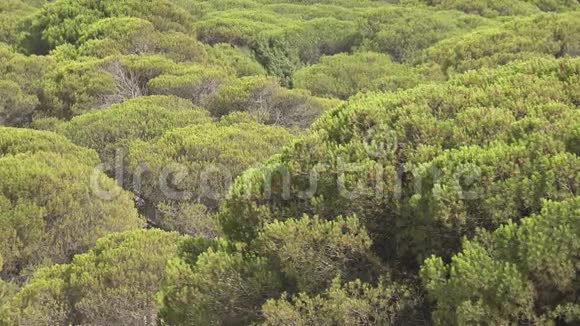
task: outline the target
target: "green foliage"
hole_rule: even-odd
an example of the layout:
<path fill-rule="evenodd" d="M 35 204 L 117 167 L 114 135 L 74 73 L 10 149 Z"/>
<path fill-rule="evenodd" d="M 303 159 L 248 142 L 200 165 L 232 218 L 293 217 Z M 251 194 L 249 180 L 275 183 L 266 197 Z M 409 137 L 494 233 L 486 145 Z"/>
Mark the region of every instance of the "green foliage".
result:
<path fill-rule="evenodd" d="M 343 21 L 355 21 L 360 15 L 368 10 L 377 7 L 372 1 L 353 1 L 349 2 L 345 1 L 276 1 L 261 0 L 257 2 L 266 4 L 261 8 L 289 18 L 300 21 L 331 17 Z"/>
<path fill-rule="evenodd" d="M 32 14 L 35 9 L 21 0 L 4 0 L 0 5 L 0 42 L 3 42 L 11 44 L 16 44 L 18 40 L 18 26 L 25 17 Z"/>
<path fill-rule="evenodd" d="M 266 73 L 265 69 L 261 66 L 249 51 L 245 51 L 245 50 L 226 43 L 221 43 L 207 48 L 208 54 L 208 62 L 213 65 L 220 65 L 228 67 L 235 72 L 238 77 L 258 75 L 265 75 Z"/>
<path fill-rule="evenodd" d="M 162 322 L 170 325 L 249 324 L 261 318 L 259 308 L 268 298 L 279 296 L 281 284 L 276 274 L 269 269 L 267 260 L 245 252 L 241 246 L 230 244 L 222 244 L 217 246 L 212 246 L 205 252 L 196 257 L 195 262 L 189 263 L 183 259 L 174 259 L 169 261 L 164 282 L 160 294 L 161 309 L 159 317 Z M 186 257 L 192 256 L 185 253 Z"/>
<path fill-rule="evenodd" d="M 208 97 L 215 93 L 220 85 L 229 78 L 229 72 L 221 67 L 215 66 L 191 65 L 183 65 L 169 73 L 161 75 L 149 81 L 148 86 L 151 94 L 166 95 L 173 95 L 188 99 L 197 105 L 202 105 L 206 103 Z"/>
<path fill-rule="evenodd" d="M 149 95 L 148 88 L 148 83 L 153 79 L 176 68 L 174 62 L 164 56 L 158 55 L 129 55 L 106 60 L 105 70 L 112 75 L 116 82 L 117 92 L 113 100 L 120 101 L 141 96 Z"/>
<path fill-rule="evenodd" d="M 17 291 L 17 286 L 9 282 L 5 282 L 4 280 L 0 279 L 0 324 L 4 324 L 6 310 L 6 306 L 10 299 L 14 296 Z M 0 254 L 0 271 L 3 267 L 3 259 Z"/>
<path fill-rule="evenodd" d="M 10 155 L 0 158 L 0 177 L 3 181 L 0 187 L 0 242 L 4 244 L 0 250 L 4 259 L 3 278 L 16 276 L 25 269 L 47 262 L 60 263 L 66 262 L 75 254 L 86 250 L 95 243 L 96 239 L 110 232 L 122 231 L 139 227 L 143 224 L 138 217 L 130 195 L 117 187 L 113 181 L 91 167 L 77 163 L 55 153 L 39 152 L 22 154 L 14 156 Z"/>
<path fill-rule="evenodd" d="M 356 97 L 340 107 L 327 113 L 315 123 L 311 130 L 273 159 L 263 168 L 250 170 L 235 182 L 219 216 L 223 230 L 231 239 L 248 241 L 256 237 L 264 222 L 309 214 L 331 220 L 346 212 L 357 215 L 373 237 L 374 251 L 384 259 L 414 269 L 424 258 L 433 253 L 448 255 L 454 252 L 463 236 L 472 234 L 476 227 L 494 228 L 510 219 L 516 220 L 539 210 L 538 203 L 542 198 L 561 200 L 576 195 L 578 180 L 578 159 L 571 145 L 577 137 L 578 114 L 575 110 L 578 94 L 574 82 L 579 60 L 552 60 L 526 62 L 495 70 L 483 70 L 467 74 L 442 85 L 425 85 L 400 93 L 382 93 Z"/>
<path fill-rule="evenodd" d="M 103 58 L 113 55 L 134 54 L 153 54 L 158 53 L 163 54 L 169 58 L 179 62 L 188 61 L 204 62 L 208 57 L 203 45 L 192 36 L 181 32 L 159 32 L 150 21 L 132 17 L 116 17 L 100 20 L 89 26 L 83 33 L 79 42 L 78 52 L 74 56 L 93 56 Z M 56 50 L 60 50 L 63 46 L 59 46 Z"/>
<path fill-rule="evenodd" d="M 219 124 L 199 124 L 166 132 L 163 136 L 150 142 L 136 141 L 130 145 L 127 159 L 129 172 L 135 175 L 141 175 L 139 188 L 133 190 L 155 207 L 165 202 L 164 212 L 168 209 L 167 204 L 178 210 L 192 208 L 187 203 L 201 203 L 213 212 L 225 197 L 232 180 L 252 165 L 262 162 L 272 155 L 292 138 L 289 132 L 280 127 L 271 127 L 249 121 L 231 124 L 225 121 Z M 176 230 L 178 225 L 168 225 L 169 220 L 151 217 L 167 229 Z M 188 228 L 179 228 L 181 232 Z M 190 221 L 197 224 L 197 220 Z"/>
<path fill-rule="evenodd" d="M 10 48 L 0 43 L 0 73 L 1 79 L 17 83 L 24 92 L 31 95 L 35 95 L 39 92 L 40 86 L 40 82 L 45 75 L 54 68 L 54 61 L 51 57 L 31 56 L 26 56 L 16 53 Z"/>
<path fill-rule="evenodd" d="M 580 30 L 577 0 L 158 0 L 0 0 L 0 253 L 0 325 L 237 325 L 568 324 L 578 323 L 578 192 L 580 181 Z"/>
<path fill-rule="evenodd" d="M 29 123 L 33 114 L 38 107 L 39 103 L 38 95 L 40 92 L 40 81 L 46 73 L 51 69 L 53 62 L 51 58 L 37 57 L 26 57 L 16 53 L 0 42 L 0 125 L 15 126 L 23 126 Z"/>
<path fill-rule="evenodd" d="M 183 71 L 180 65 L 177 69 L 173 61 L 163 56 L 157 55 L 128 55 L 117 57 L 109 57 L 105 59 L 90 59 L 83 61 L 66 61 L 58 65 L 56 69 L 47 74 L 42 83 L 42 113 L 39 117 L 56 117 L 62 119 L 68 119 L 89 111 L 105 108 L 112 104 L 136 97 L 149 95 L 148 83 L 153 79 L 173 70 Z"/>
<path fill-rule="evenodd" d="M 475 1 L 461 0 L 424 0 L 423 2 L 431 6 L 446 10 L 458 10 L 467 13 L 480 15 L 486 17 L 531 15 L 539 12 L 538 8 L 531 3 L 534 1 L 512 0 L 507 1 L 505 0 L 479 0 Z"/>
<path fill-rule="evenodd" d="M 205 43 L 211 44 L 226 43 L 252 49 L 260 63 L 266 68 L 269 73 L 282 79 L 285 84 L 291 84 L 291 76 L 301 65 L 316 63 L 321 56 L 333 54 L 350 50 L 355 43 L 356 37 L 355 25 L 353 21 L 341 20 L 323 15 L 306 20 L 296 19 L 300 17 L 286 16 L 273 11 L 254 10 L 227 10 L 213 12 L 209 14 L 196 24 L 196 30 L 200 39 Z"/>
<path fill-rule="evenodd" d="M 509 222 L 492 233 L 483 231 L 474 240 L 464 241 L 462 251 L 453 257 L 450 264 L 445 264 L 440 258 L 434 257 L 427 259 L 421 270 L 427 290 L 436 302 L 436 308 L 433 316 L 436 323 L 443 325 L 459 325 L 470 323 L 510 324 L 524 321 L 542 323 L 558 318 L 569 323 L 578 322 L 580 317 L 576 300 L 578 265 L 578 258 L 576 254 L 580 249 L 580 242 L 578 238 L 580 234 L 580 202 L 577 197 L 560 203 L 552 202 L 545 202 L 541 213 L 522 220 L 519 224 Z"/>
<path fill-rule="evenodd" d="M 284 26 L 291 23 L 291 21 L 286 20 L 279 16 L 271 13 L 253 10 L 246 10 L 242 11 L 236 10 L 228 10 L 224 11 L 216 11 L 209 14 L 202 20 L 196 23 L 195 28 L 198 37 L 202 42 L 212 45 L 222 43 L 227 43 L 238 46 L 252 46 L 259 34 L 263 31 L 271 31 L 275 29 L 279 26 Z"/>
<path fill-rule="evenodd" d="M 324 294 L 312 297 L 303 293 L 290 299 L 286 295 L 278 300 L 270 300 L 261 308 L 266 320 L 262 325 L 345 325 L 396 325 L 411 320 L 407 314 L 406 310 L 416 305 L 412 293 L 407 287 L 399 285 L 388 285 L 381 283 L 375 287 L 360 281 L 355 281 L 342 285 L 336 280 Z"/>
<path fill-rule="evenodd" d="M 408 233 L 402 230 L 398 237 L 416 239 L 421 252 L 433 251 L 448 257 L 458 248 L 457 242 L 465 235 L 472 235 L 477 227 L 493 230 L 506 221 L 523 217 L 526 213 L 539 211 L 541 199 L 563 200 L 576 193 L 573 185 L 580 184 L 580 177 L 578 167 L 580 162 L 575 154 L 561 153 L 548 155 L 542 154 L 554 149 L 553 142 L 544 145 L 536 144 L 532 147 L 524 145 L 495 145 L 483 147 L 464 147 L 460 149 L 443 153 L 429 162 L 423 163 L 411 171 L 415 178 L 422 181 L 421 186 L 409 200 L 409 208 L 416 221 L 435 221 L 436 223 L 428 228 L 432 234 L 422 234 L 415 231 L 416 224 L 412 222 L 400 222 L 407 226 L 402 229 L 415 230 Z"/>
<path fill-rule="evenodd" d="M 153 49 L 153 52 L 160 53 L 177 62 L 197 62 L 202 63 L 209 60 L 209 55 L 207 50 L 202 43 L 198 41 L 192 36 L 188 34 L 180 32 L 167 32 L 156 35 L 158 43 Z M 220 62 L 220 66 L 225 63 Z"/>
<path fill-rule="evenodd" d="M 354 22 L 343 21 L 333 18 L 317 18 L 306 22 L 303 26 L 298 27 L 287 30 L 283 35 L 290 48 L 296 48 L 298 57 L 301 63 L 307 65 L 317 63 L 322 55 L 330 55 L 348 51 L 355 45 L 356 29 Z M 279 35 L 274 35 L 275 39 Z"/>
<path fill-rule="evenodd" d="M 75 256 L 72 263 L 39 270 L 22 290 L 9 303 L 9 317 L 4 319 L 15 325 L 41 325 L 49 321 L 61 321 L 57 324 L 110 325 L 126 325 L 139 323 L 154 324 L 157 318 L 156 295 L 161 281 L 165 274 L 165 265 L 168 260 L 176 255 L 178 245 L 184 238 L 175 233 L 169 233 L 157 230 L 141 230 L 110 235 L 99 240 L 94 248 L 85 254 Z M 49 309 L 55 304 L 59 309 Z"/>
<path fill-rule="evenodd" d="M 526 0 L 524 1 L 529 2 L 535 5 L 539 8 L 544 11 L 564 11 L 568 10 L 572 11 L 579 8 L 579 3 L 574 1 L 568 0 Z"/>
<path fill-rule="evenodd" d="M 219 233 L 218 227 L 213 219 L 212 212 L 205 205 L 192 202 L 176 202 L 167 201 L 157 204 L 154 218 L 149 221 L 153 223 L 158 227 L 167 230 L 178 230 L 180 233 L 207 237 L 209 238 L 214 237 Z"/>
<path fill-rule="evenodd" d="M 0 234 L 0 241 L 5 244 L 1 250 L 4 263 L 3 277 L 17 277 L 19 273 L 36 265 L 50 262 L 65 262 L 72 254 L 80 252 L 91 246 L 98 237 L 112 231 L 135 228 L 141 225 L 135 210 L 130 196 L 116 187 L 113 182 L 100 173 L 95 172 L 91 169 L 99 163 L 98 157 L 94 151 L 74 145 L 63 137 L 53 133 L 26 129 L 0 128 L 0 168 L 3 181 L 0 196 L 0 223 L 2 227 Z M 98 197 L 95 191 L 101 189 L 120 193 L 118 197 L 108 200 Z"/>
<path fill-rule="evenodd" d="M 30 120 L 33 112 L 39 103 L 37 96 L 25 94 L 18 84 L 11 81 L 0 80 L 0 125 L 11 126 L 18 126 Z"/>
<path fill-rule="evenodd" d="M 63 270 L 63 265 L 56 265 L 50 268 L 42 268 L 34 275 L 34 279 L 40 281 L 32 283 L 16 294 L 14 298 L 20 297 L 23 302 L 22 306 L 28 306 L 20 311 L 16 303 L 18 299 L 9 300 L 0 311 L 0 324 L 4 326 L 11 325 L 39 325 L 43 326 L 56 325 L 64 325 L 70 323 L 68 319 L 66 298 L 61 291 L 63 286 L 63 282 L 60 276 Z M 29 302 L 26 302 L 29 297 Z"/>
<path fill-rule="evenodd" d="M 44 114 L 64 119 L 69 119 L 74 116 L 85 112 L 101 108 L 107 104 L 106 98 L 113 96 L 115 89 L 115 82 L 113 76 L 105 72 L 101 67 L 102 62 L 93 60 L 85 62 L 71 62 L 60 65 L 54 70 L 47 74 L 42 83 L 43 105 Z"/>
<path fill-rule="evenodd" d="M 167 96 L 149 96 L 132 99 L 103 110 L 87 113 L 76 117 L 60 126 L 58 131 L 76 144 L 93 149 L 98 152 L 103 161 L 113 167 L 117 150 L 123 150 L 131 141 L 138 140 L 149 141 L 159 137 L 169 130 L 194 124 L 207 123 L 211 121 L 207 111 L 196 108 L 188 100 Z"/>
<path fill-rule="evenodd" d="M 31 53 L 44 54 L 59 45 L 67 43 L 75 43 L 80 37 L 80 32 L 98 19 L 104 18 L 104 14 L 98 6 L 87 1 L 75 1 L 63 0 L 50 3 L 42 7 L 41 11 L 29 19 L 26 30 L 26 33 L 22 41 L 22 46 Z"/>
<path fill-rule="evenodd" d="M 580 31 L 577 22 L 580 17 L 577 12 L 558 14 L 546 14 L 523 18 L 508 22 L 501 26 L 486 28 L 445 40 L 426 51 L 422 60 L 426 62 L 438 62 L 446 72 L 462 72 L 483 67 L 494 67 L 507 64 L 512 61 L 537 57 L 574 57 L 580 55 Z"/>
<path fill-rule="evenodd" d="M 99 20 L 88 26 L 83 32 L 79 39 L 80 49 L 80 53 L 101 57 L 118 54 L 141 53 L 148 52 L 154 45 L 155 28 L 149 21 L 132 17 L 116 17 Z"/>
<path fill-rule="evenodd" d="M 99 161 L 98 157 L 94 151 L 81 147 L 75 145 L 63 137 L 51 132 L 28 130 L 30 129 L 21 129 L 0 127 L 0 157 L 28 153 L 36 153 L 41 152 L 54 153 L 89 166 L 98 164 Z"/>
<path fill-rule="evenodd" d="M 295 129 L 307 127 L 326 110 L 337 105 L 337 101 L 327 100 L 312 97 L 308 92 L 301 90 L 289 90 L 281 87 L 276 79 L 260 76 L 252 76 L 231 80 L 222 86 L 208 105 L 211 112 L 218 117 L 234 112 L 247 112 L 258 121 L 266 124 L 279 125 Z"/>
<path fill-rule="evenodd" d="M 395 62 L 409 61 L 416 57 L 424 50 L 444 39 L 489 23 L 484 20 L 473 16 L 463 15 L 453 11 L 446 11 L 434 12 L 419 8 L 412 8 L 386 7 L 370 11 L 360 20 L 358 28 L 361 32 L 363 48 L 380 52 L 390 55 Z"/>
<path fill-rule="evenodd" d="M 317 63 L 321 56 L 334 54 L 349 51 L 355 44 L 356 36 L 354 23 L 337 20 L 333 18 L 321 18 L 308 21 L 303 24 L 284 29 L 275 30 L 270 33 L 263 33 L 258 35 L 254 50 L 260 63 L 265 67 L 270 74 L 281 78 L 284 85 L 292 85 L 292 75 L 303 65 Z"/>
<path fill-rule="evenodd" d="M 336 97 L 342 99 L 346 99 L 360 92 L 377 91 L 392 91 L 409 88 L 417 85 L 422 79 L 421 75 L 414 69 L 404 65 L 392 62 L 389 56 L 371 52 L 364 52 L 351 55 L 343 54 L 327 57 L 323 57 L 320 63 L 300 69 L 294 75 L 294 87 L 307 89 L 317 96 L 328 97 Z"/>
<path fill-rule="evenodd" d="M 267 257 L 273 257 L 280 270 L 287 278 L 295 283 L 298 291 L 308 293 L 319 293 L 331 284 L 334 278 L 339 277 L 344 280 L 354 280 L 364 276 L 368 273 L 372 258 L 370 254 L 371 241 L 366 231 L 358 219 L 353 217 L 345 218 L 339 217 L 334 221 L 325 221 L 318 218 L 306 216 L 298 220 L 292 218 L 284 222 L 274 222 L 265 226 L 257 240 L 258 252 Z"/>
<path fill-rule="evenodd" d="M 22 47 L 30 53 L 45 54 L 60 45 L 68 43 L 79 46 L 82 41 L 84 33 L 91 33 L 91 25 L 105 18 L 130 16 L 147 20 L 157 29 L 161 31 L 177 31 L 184 32 L 189 29 L 189 16 L 182 10 L 174 6 L 171 2 L 166 0 L 151 2 L 145 2 L 137 0 L 125 1 L 121 3 L 113 0 L 108 0 L 96 2 L 89 0 L 59 0 L 43 6 L 39 12 L 29 19 L 26 25 L 26 34 L 22 41 Z"/>

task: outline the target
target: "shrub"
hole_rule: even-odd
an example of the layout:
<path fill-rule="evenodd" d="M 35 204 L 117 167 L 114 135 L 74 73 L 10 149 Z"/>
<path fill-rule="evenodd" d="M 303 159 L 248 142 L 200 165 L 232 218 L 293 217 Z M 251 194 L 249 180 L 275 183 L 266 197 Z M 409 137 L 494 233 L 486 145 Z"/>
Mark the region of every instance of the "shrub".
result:
<path fill-rule="evenodd" d="M 291 139 L 290 133 L 282 128 L 265 126 L 254 122 L 231 123 L 202 124 L 171 130 L 158 139 L 149 142 L 137 141 L 129 145 L 128 166 L 129 172 L 140 177 L 139 187 L 133 190 L 139 195 L 154 209 L 163 203 L 165 212 L 170 204 L 174 208 L 190 208 L 189 204 L 204 204 L 210 213 L 214 211 L 224 198 L 233 179 L 253 165 L 263 162 Z M 149 217 L 154 224 L 165 223 L 156 213 L 151 213 Z M 171 230 L 176 230 L 176 225 L 166 227 Z M 192 220 L 195 225 L 199 222 Z"/>
<path fill-rule="evenodd" d="M 213 114 L 220 117 L 233 112 L 246 112 L 253 116 L 258 121 L 263 123 L 283 126 L 291 128 L 307 128 L 323 112 L 337 104 L 337 102 L 313 97 L 306 91 L 300 90 L 289 90 L 280 86 L 276 79 L 259 76 L 252 76 L 231 80 L 221 87 L 210 102 L 209 107 Z"/>
<path fill-rule="evenodd" d="M 142 225 L 133 204 L 132 197 L 104 175 L 96 172 L 89 166 L 78 164 L 55 153 L 39 152 L 16 155 L 10 155 L 0 158 L 0 176 L 3 182 L 0 188 L 0 240 L 4 245 L 1 249 L 4 267 L 1 275 L 5 278 L 17 276 L 23 271 L 36 265 L 48 263 L 65 263 L 75 254 L 85 251 L 93 245 L 98 238 L 110 232 L 116 232 L 138 228 Z"/>
<path fill-rule="evenodd" d="M 75 45 L 79 45 L 83 38 L 83 34 L 89 32 L 92 25 L 105 18 L 112 17 L 125 17 L 130 16 L 150 21 L 156 29 L 163 31 L 177 31 L 184 32 L 189 30 L 189 17 L 186 12 L 175 6 L 169 1 L 144 2 L 136 0 L 125 1 L 121 3 L 111 0 L 102 1 L 97 3 L 89 0 L 74 1 L 70 0 L 59 0 L 45 5 L 25 23 L 25 35 L 21 41 L 22 47 L 30 53 L 39 54 L 45 54 L 56 47 L 67 43 Z"/>
<path fill-rule="evenodd" d="M 262 308 L 265 320 L 264 325 L 318 325 L 322 324 L 343 325 L 396 325 L 402 322 L 412 320 L 409 314 L 407 310 L 415 308 L 417 302 L 409 288 L 397 284 L 389 285 L 382 283 L 375 287 L 360 281 L 355 281 L 342 285 L 336 281 L 323 294 L 315 296 L 309 296 L 303 293 L 293 297 L 283 296 L 278 300 L 269 300 Z"/>
<path fill-rule="evenodd" d="M 580 54 L 580 41 L 577 37 L 579 28 L 576 22 L 579 17 L 577 13 L 568 13 L 564 14 L 546 14 L 523 18 L 508 22 L 502 26 L 486 28 L 445 40 L 426 51 L 422 60 L 426 62 L 438 62 L 446 72 L 462 72 L 483 67 L 496 67 L 513 61 L 538 57 L 573 57 Z"/>
<path fill-rule="evenodd" d="M 372 263 L 372 257 L 370 253 L 371 241 L 366 231 L 357 218 L 353 217 L 345 218 L 339 217 L 334 221 L 324 221 L 315 216 L 311 218 L 306 216 L 300 219 L 290 219 L 284 222 L 274 222 L 265 226 L 257 240 L 257 251 L 266 257 L 271 257 L 287 279 L 296 284 L 297 291 L 311 294 L 321 292 L 329 286 L 334 278 L 339 277 L 345 281 L 369 277 Z"/>
<path fill-rule="evenodd" d="M 364 52 L 351 55 L 345 54 L 340 54 L 333 56 L 323 57 L 320 63 L 300 69 L 294 75 L 294 87 L 307 89 L 317 96 L 346 99 L 360 92 L 379 91 L 394 91 L 400 89 L 410 88 L 421 82 L 421 75 L 414 69 L 404 65 L 392 62 L 389 56 L 371 52 Z"/>
<path fill-rule="evenodd" d="M 39 102 L 37 97 L 33 95 L 29 95 L 23 92 L 19 85 L 11 81 L 0 80 L 0 125 L 11 126 L 21 126 L 30 121 L 33 113 Z"/>
<path fill-rule="evenodd" d="M 355 97 L 345 104 L 327 113 L 313 125 L 309 131 L 271 160 L 266 167 L 249 170 L 235 182 L 218 216 L 224 233 L 232 239 L 250 241 L 256 237 L 264 224 L 306 214 L 330 220 L 344 213 L 356 214 L 372 236 L 374 252 L 386 260 L 413 269 L 428 255 L 436 253 L 446 257 L 454 251 L 462 237 L 471 235 L 476 227 L 494 228 L 510 219 L 516 220 L 538 211 L 538 202 L 544 198 L 562 200 L 575 195 L 577 179 L 577 160 L 571 140 L 577 138 L 574 126 L 578 124 L 578 115 L 574 113 L 577 94 L 572 83 L 579 60 L 555 60 L 551 59 L 516 64 L 496 70 L 484 70 L 467 74 L 441 85 L 425 85 L 399 93 L 381 93 Z M 476 190 L 476 198 L 464 197 L 463 191 Z"/>
<path fill-rule="evenodd" d="M 31 279 L 8 304 L 9 317 L 4 317 L 4 321 L 17 325 L 38 324 L 48 321 L 61 321 L 60 323 L 103 325 L 108 324 L 133 324 L 137 323 L 154 324 L 157 318 L 156 295 L 165 273 L 166 261 L 177 255 L 177 248 L 184 238 L 175 233 L 170 233 L 157 230 L 139 230 L 110 235 L 98 240 L 96 246 L 87 253 L 76 255 L 70 264 L 53 266 L 37 271 Z M 51 307 L 58 308 L 53 310 L 47 309 Z"/>
<path fill-rule="evenodd" d="M 98 157 L 94 151 L 78 146 L 73 144 L 65 138 L 54 133 L 45 131 L 36 131 L 28 129 L 21 129 L 0 127 L 0 157 L 28 153 L 36 153 L 43 152 L 54 153 L 86 165 L 97 165 L 99 161 Z"/>
<path fill-rule="evenodd" d="M 216 67 L 197 65 L 185 65 L 173 73 L 163 74 L 149 81 L 148 86 L 150 90 L 151 94 L 166 95 L 172 95 L 191 100 L 195 105 L 204 105 L 208 97 L 214 94 L 222 83 L 229 78 L 229 73 L 221 67 Z"/>
<path fill-rule="evenodd" d="M 149 96 L 132 99 L 99 111 L 87 113 L 76 117 L 60 126 L 58 131 L 76 144 L 96 150 L 99 154 L 103 162 L 108 163 L 110 168 L 114 167 L 117 150 L 124 150 L 130 141 L 139 140 L 148 141 L 158 138 L 171 129 L 202 123 L 209 123 L 211 119 L 206 111 L 195 107 L 187 100 L 169 96 Z"/>
<path fill-rule="evenodd" d="M 472 16 L 464 15 L 453 11 L 447 12 L 435 12 L 418 8 L 406 8 L 388 7 L 370 11 L 360 20 L 358 28 L 361 32 L 363 49 L 372 50 L 390 55 L 395 62 L 409 61 L 416 57 L 424 50 L 442 40 L 454 35 L 460 34 L 486 24 L 485 20 Z"/>
<path fill-rule="evenodd" d="M 577 258 L 573 255 L 580 250 L 579 234 L 580 201 L 575 198 L 561 202 L 545 202 L 540 214 L 530 216 L 517 223 L 510 222 L 493 232 L 482 231 L 475 239 L 463 241 L 463 249 L 453 257 L 449 264 L 445 264 L 441 258 L 433 257 L 426 260 L 421 271 L 426 287 L 436 304 L 433 316 L 436 323 L 454 325 L 485 322 L 500 323 L 534 322 L 545 323 L 555 320 L 573 323 L 578 321 L 578 308 L 574 294 L 578 271 Z"/>
<path fill-rule="evenodd" d="M 222 324 L 247 324 L 260 320 L 259 309 L 268 297 L 279 296 L 281 283 L 276 274 L 270 271 L 266 260 L 243 251 L 239 246 L 223 244 L 218 249 L 210 248 L 197 256 L 194 262 L 189 263 L 183 259 L 172 259 L 167 266 L 167 275 L 161 290 L 161 309 L 159 317 L 162 322 L 174 325 L 194 325 L 215 323 Z M 222 248 L 227 245 L 234 248 Z M 181 255 L 190 256 L 186 253 Z"/>
<path fill-rule="evenodd" d="M 266 75 L 266 70 L 259 64 L 250 51 L 242 49 L 226 43 L 221 43 L 207 48 L 209 58 L 208 59 L 209 63 L 216 66 L 221 65 L 225 65 L 235 72 L 236 76 L 241 77 L 245 76 L 262 75 Z"/>

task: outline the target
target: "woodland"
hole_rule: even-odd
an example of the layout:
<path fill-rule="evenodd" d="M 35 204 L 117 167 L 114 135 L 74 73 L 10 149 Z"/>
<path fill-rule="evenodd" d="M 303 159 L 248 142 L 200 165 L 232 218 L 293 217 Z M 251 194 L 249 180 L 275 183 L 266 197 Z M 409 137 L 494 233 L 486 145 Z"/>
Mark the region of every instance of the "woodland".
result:
<path fill-rule="evenodd" d="M 0 326 L 74 326 L 286 325 L 290 326 L 413 325 L 580 325 L 580 1 L 571 0 L 0 0 Z"/>

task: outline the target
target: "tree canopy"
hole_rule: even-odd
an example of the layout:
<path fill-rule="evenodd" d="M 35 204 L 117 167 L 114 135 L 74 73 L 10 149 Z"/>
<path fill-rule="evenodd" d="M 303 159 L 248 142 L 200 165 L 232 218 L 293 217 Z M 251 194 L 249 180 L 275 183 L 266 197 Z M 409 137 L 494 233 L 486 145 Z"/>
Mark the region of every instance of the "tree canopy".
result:
<path fill-rule="evenodd" d="M 493 232 L 482 231 L 475 239 L 463 242 L 461 251 L 452 257 L 451 264 L 446 264 L 438 257 L 429 258 L 421 269 L 428 291 L 438 303 L 433 317 L 438 323 L 453 324 L 476 323 L 482 322 L 509 323 L 524 319 L 535 322 L 545 323 L 549 320 L 558 319 L 569 322 L 577 321 L 579 308 L 574 294 L 577 280 L 576 271 L 578 260 L 576 254 L 580 248 L 579 236 L 580 201 L 576 198 L 560 202 L 544 202 L 544 206 L 539 214 L 523 219 L 520 224 L 510 223 L 502 226 Z"/>
<path fill-rule="evenodd" d="M 0 326 L 107 325 L 175 326 L 190 325 L 574 325 L 580 324 L 579 200 L 580 176 L 580 2 L 571 0 L 0 0 Z"/>
<path fill-rule="evenodd" d="M 103 174 L 94 172 L 92 167 L 76 163 L 55 153 L 37 152 L 0 157 L 0 173 L 3 181 L 0 194 L 0 221 L 2 228 L 0 239 L 4 245 L 2 249 L 3 264 L 2 277 L 8 279 L 16 277 L 22 272 L 36 265 L 66 262 L 75 254 L 84 252 L 92 246 L 96 240 L 110 232 L 116 232 L 138 228 L 142 225 L 130 195 L 122 190 Z M 93 193 L 90 183 L 104 194 L 100 198 Z"/>
<path fill-rule="evenodd" d="M 115 324 L 131 324 L 138 323 L 153 324 L 157 317 L 156 296 L 159 285 L 165 274 L 165 265 L 167 260 L 176 255 L 178 246 L 185 238 L 177 234 L 155 230 L 150 231 L 139 230 L 109 235 L 100 239 L 88 253 L 75 256 L 71 263 L 42 269 L 36 272 L 27 285 L 8 304 L 6 320 L 16 324 L 92 324 L 96 325 Z M 116 310 L 102 311 L 99 307 L 114 305 Z"/>
<path fill-rule="evenodd" d="M 153 208 L 153 213 L 149 213 L 152 222 L 168 229 L 193 234 L 203 231 L 212 231 L 206 214 L 215 211 L 224 199 L 233 180 L 246 169 L 267 159 L 291 140 L 292 135 L 283 128 L 266 126 L 250 120 L 237 120 L 227 118 L 217 123 L 195 124 L 187 127 L 174 129 L 151 141 L 137 140 L 128 145 L 127 164 L 128 171 L 134 179 L 130 186 L 135 193 L 147 201 Z"/>

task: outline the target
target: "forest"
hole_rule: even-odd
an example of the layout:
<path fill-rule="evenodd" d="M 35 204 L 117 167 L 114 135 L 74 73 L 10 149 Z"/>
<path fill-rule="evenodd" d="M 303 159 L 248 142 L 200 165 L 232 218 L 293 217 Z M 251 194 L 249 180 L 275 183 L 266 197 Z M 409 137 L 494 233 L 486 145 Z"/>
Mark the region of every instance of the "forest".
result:
<path fill-rule="evenodd" d="M 412 325 L 580 325 L 580 0 L 0 0 L 0 326 L 76 326 L 285 325 L 289 326 Z"/>

